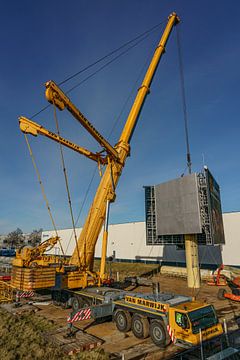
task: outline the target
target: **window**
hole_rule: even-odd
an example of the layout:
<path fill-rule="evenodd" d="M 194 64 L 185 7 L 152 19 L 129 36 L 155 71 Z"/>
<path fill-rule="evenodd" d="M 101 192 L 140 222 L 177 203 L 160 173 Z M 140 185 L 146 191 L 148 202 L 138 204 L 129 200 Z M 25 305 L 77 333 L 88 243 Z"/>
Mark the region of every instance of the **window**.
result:
<path fill-rule="evenodd" d="M 175 312 L 175 321 L 177 325 L 184 329 L 190 328 L 189 327 L 189 322 L 186 314 L 178 312 Z"/>

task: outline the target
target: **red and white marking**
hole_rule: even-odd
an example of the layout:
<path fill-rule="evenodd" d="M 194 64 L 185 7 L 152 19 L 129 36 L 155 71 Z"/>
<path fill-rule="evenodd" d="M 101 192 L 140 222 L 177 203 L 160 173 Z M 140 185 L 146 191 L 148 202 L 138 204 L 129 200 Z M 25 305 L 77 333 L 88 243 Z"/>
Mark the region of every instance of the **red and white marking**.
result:
<path fill-rule="evenodd" d="M 91 309 L 89 308 L 84 308 L 86 309 L 82 309 L 77 312 L 72 316 L 74 317 L 69 316 L 67 320 L 68 323 L 73 323 L 73 322 L 86 320 L 91 318 Z"/>
<path fill-rule="evenodd" d="M 176 341 L 176 339 L 174 335 L 174 331 L 171 329 L 170 325 L 167 325 L 167 330 L 171 339 L 171 340 L 174 344 Z"/>
<path fill-rule="evenodd" d="M 32 291 L 26 291 L 19 294 L 20 299 L 21 298 L 26 298 L 33 297 L 34 296 L 34 292 Z"/>

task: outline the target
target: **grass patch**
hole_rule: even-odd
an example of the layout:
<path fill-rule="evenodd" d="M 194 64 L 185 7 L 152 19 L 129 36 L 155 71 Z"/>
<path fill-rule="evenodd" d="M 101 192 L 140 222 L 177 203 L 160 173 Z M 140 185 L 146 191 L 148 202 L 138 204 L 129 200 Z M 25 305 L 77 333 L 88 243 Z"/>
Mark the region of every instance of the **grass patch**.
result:
<path fill-rule="evenodd" d="M 47 342 L 43 337 L 43 333 L 52 330 L 57 327 L 53 323 L 33 313 L 26 313 L 19 315 L 14 315 L 4 310 L 0 309 L 0 359 L 9 360 L 36 360 L 40 359 L 45 360 L 73 360 L 77 359 L 84 360 L 107 360 L 108 356 L 101 350 L 97 350 L 90 352 L 83 352 L 70 357 L 62 353 L 61 349 Z"/>
<path fill-rule="evenodd" d="M 110 271 L 110 265 L 111 267 L 112 274 L 115 279 L 116 279 L 116 273 L 119 272 L 120 280 L 123 280 L 125 277 L 130 276 L 138 276 L 140 277 L 149 273 L 159 268 L 159 264 L 150 264 L 138 263 L 118 262 L 112 262 L 111 266 L 110 264 L 111 263 L 107 262 L 106 267 L 106 272 L 109 273 Z M 100 267 L 100 260 L 95 260 L 94 263 L 94 271 L 98 271 Z"/>

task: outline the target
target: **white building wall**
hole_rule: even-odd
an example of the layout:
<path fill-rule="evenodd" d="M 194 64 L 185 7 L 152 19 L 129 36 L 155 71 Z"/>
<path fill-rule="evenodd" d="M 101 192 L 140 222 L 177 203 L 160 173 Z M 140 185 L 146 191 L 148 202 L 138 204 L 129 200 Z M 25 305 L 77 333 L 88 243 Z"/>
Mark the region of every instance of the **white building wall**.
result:
<path fill-rule="evenodd" d="M 225 237 L 225 245 L 223 245 L 223 249 L 222 254 L 223 256 L 224 264 L 229 265 L 235 265 L 240 266 L 240 212 L 232 212 L 230 213 L 225 213 L 223 214 L 223 218 Z"/>
<path fill-rule="evenodd" d="M 182 250 L 177 250 L 175 245 L 166 246 L 160 245 L 146 246 L 146 235 L 145 222 L 137 222 L 135 223 L 129 223 L 109 225 L 109 235 L 107 256 L 111 256 L 115 251 L 115 258 L 121 260 L 140 261 L 162 261 L 180 264 L 185 263 L 185 252 Z M 235 213 L 229 213 L 223 214 L 223 219 L 225 235 L 225 240 L 226 244 L 222 246 L 199 246 L 199 260 L 201 264 L 205 264 L 218 265 L 222 263 L 226 265 L 235 265 L 240 266 L 240 253 L 239 249 L 240 237 L 240 212 Z M 75 247 L 75 242 L 72 229 L 57 230 L 62 242 L 62 246 L 65 254 L 71 256 Z M 101 232 L 96 246 L 95 257 L 101 258 L 101 244 L 102 234 Z M 50 237 L 55 235 L 55 231 L 44 231 L 42 234 L 42 240 L 46 240 Z M 61 254 L 59 244 L 49 253 L 56 254 Z M 82 229 L 77 229 L 77 235 L 78 237 Z"/>

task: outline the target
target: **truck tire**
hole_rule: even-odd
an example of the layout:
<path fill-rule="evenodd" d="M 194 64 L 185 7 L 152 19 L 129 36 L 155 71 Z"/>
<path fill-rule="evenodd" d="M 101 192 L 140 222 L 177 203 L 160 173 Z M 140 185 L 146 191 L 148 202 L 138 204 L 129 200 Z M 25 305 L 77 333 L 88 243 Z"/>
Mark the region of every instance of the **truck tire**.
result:
<path fill-rule="evenodd" d="M 144 339 L 148 337 L 149 335 L 149 323 L 147 318 L 143 316 L 136 314 L 134 314 L 132 318 L 132 321 L 131 328 L 134 335 L 136 337 L 140 339 Z"/>
<path fill-rule="evenodd" d="M 218 292 L 217 296 L 219 300 L 224 300 L 225 299 L 224 294 L 227 292 L 226 289 L 220 288 L 218 291 Z"/>
<path fill-rule="evenodd" d="M 124 310 L 116 310 L 116 311 L 114 314 L 114 320 L 116 324 L 117 329 L 122 332 L 128 332 L 131 328 L 131 316 L 129 312 Z"/>
<path fill-rule="evenodd" d="M 84 297 L 81 297 L 76 295 L 71 298 L 71 306 L 74 311 L 78 311 L 79 309 L 84 308 L 91 306 L 91 300 Z"/>
<path fill-rule="evenodd" d="M 165 348 L 170 342 L 171 341 L 169 336 L 166 330 L 166 328 L 163 322 L 159 320 L 152 320 L 150 323 L 150 336 L 154 344 L 161 348 Z"/>
<path fill-rule="evenodd" d="M 71 302 L 72 310 L 74 311 L 78 311 L 81 307 L 80 298 L 78 296 L 74 296 L 71 298 Z"/>

